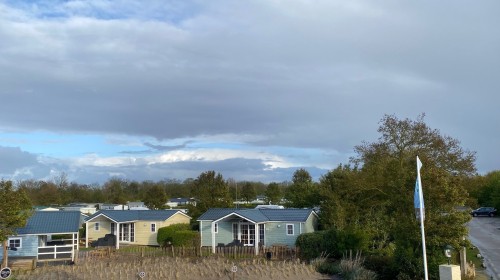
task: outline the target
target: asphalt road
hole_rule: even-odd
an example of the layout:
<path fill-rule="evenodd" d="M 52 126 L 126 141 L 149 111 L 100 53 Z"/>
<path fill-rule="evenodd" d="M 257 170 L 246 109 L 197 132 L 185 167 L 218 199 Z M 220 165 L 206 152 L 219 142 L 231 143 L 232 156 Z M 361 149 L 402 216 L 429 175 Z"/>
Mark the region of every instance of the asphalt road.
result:
<path fill-rule="evenodd" d="M 500 280 L 500 218 L 476 217 L 469 222 L 469 239 L 472 243 L 472 244 L 478 248 L 484 258 L 484 262 L 487 267 L 487 272 L 496 280 Z"/>

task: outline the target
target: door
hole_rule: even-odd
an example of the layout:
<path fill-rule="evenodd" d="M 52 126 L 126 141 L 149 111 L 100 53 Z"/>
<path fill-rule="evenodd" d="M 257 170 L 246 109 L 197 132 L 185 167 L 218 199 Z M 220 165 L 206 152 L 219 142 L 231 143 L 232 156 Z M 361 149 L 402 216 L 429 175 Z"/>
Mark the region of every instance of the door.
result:
<path fill-rule="evenodd" d="M 254 246 L 255 242 L 255 225 L 253 224 L 241 224 L 241 241 L 244 246 Z"/>

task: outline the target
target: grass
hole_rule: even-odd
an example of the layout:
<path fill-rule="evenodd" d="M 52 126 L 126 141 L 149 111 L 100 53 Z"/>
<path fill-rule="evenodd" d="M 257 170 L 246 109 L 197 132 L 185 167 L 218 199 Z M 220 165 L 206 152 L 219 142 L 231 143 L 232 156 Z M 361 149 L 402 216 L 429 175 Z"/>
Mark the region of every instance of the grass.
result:
<path fill-rule="evenodd" d="M 269 261 L 261 259 L 256 259 L 241 261 L 235 261 L 217 257 L 195 258 L 149 257 L 141 258 L 135 257 L 117 256 L 113 258 L 107 258 L 90 260 L 71 266 L 52 266 L 42 267 L 35 270 L 16 273 L 16 280 L 26 280 L 31 279 L 46 280 L 89 279 L 96 280 L 103 279 L 107 280 L 120 279 L 136 279 L 139 272 L 146 272 L 147 279 L 177 279 L 181 280 L 198 279 L 232 279 L 233 275 L 231 271 L 232 266 L 237 266 L 236 279 L 244 280 L 257 279 L 287 279 L 291 280 L 308 279 L 328 279 L 314 270 L 313 266 L 302 263 L 298 260 L 292 261 Z"/>
<path fill-rule="evenodd" d="M 482 268 L 482 258 L 478 258 L 477 255 L 480 254 L 479 250 L 475 247 L 471 247 L 473 248 L 467 248 L 466 251 L 467 258 L 467 262 L 471 262 L 475 265 L 476 271 L 476 275 L 475 280 L 489 280 L 490 278 L 488 274 L 486 274 L 485 269 Z"/>
<path fill-rule="evenodd" d="M 471 248 L 467 248 L 466 253 L 467 257 L 467 261 L 470 262 L 472 261 L 476 268 L 481 268 L 482 260 L 482 259 L 477 257 L 477 253 L 478 255 L 480 253 L 478 249 L 475 247 Z"/>

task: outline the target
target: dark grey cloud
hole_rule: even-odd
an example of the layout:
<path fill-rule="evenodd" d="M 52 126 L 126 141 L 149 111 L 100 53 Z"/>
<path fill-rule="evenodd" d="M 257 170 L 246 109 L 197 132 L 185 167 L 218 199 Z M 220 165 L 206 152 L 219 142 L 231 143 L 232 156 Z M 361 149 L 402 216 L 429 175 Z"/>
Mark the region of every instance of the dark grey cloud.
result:
<path fill-rule="evenodd" d="M 9 174 L 14 173 L 18 169 L 29 167 L 38 164 L 37 157 L 36 155 L 23 151 L 18 147 L 4 147 L 0 146 L 0 174 Z"/>
<path fill-rule="evenodd" d="M 179 145 L 157 145 L 147 142 L 144 143 L 144 145 L 153 149 L 157 151 L 170 151 L 184 148 L 188 145 L 186 144 L 192 143 L 192 141 L 188 141 L 184 143 Z"/>
<path fill-rule="evenodd" d="M 253 160 L 237 158 L 233 159 L 212 162 L 198 161 L 186 161 L 180 162 L 129 166 L 111 167 L 96 167 L 90 166 L 82 168 L 74 168 L 72 171 L 73 176 L 71 180 L 89 184 L 96 183 L 101 183 L 106 181 L 113 177 L 117 177 L 130 180 L 139 180 L 137 181 L 149 180 L 176 179 L 183 180 L 189 178 L 196 178 L 203 172 L 213 170 L 222 174 L 225 179 L 233 178 L 237 180 L 260 181 L 264 183 L 290 181 L 297 168 L 278 168 L 271 171 L 261 160 Z M 304 167 L 309 171 L 311 175 L 315 180 L 319 180 L 320 176 L 326 173 L 328 170 L 312 167 Z"/>
<path fill-rule="evenodd" d="M 500 118 L 496 105 L 500 102 L 497 66 L 500 62 L 500 36 L 498 32 L 500 1 L 484 1 L 472 5 L 466 1 L 414 2 L 330 1 L 281 3 L 273 2 L 209 1 L 209 2 L 172 5 L 173 11 L 165 21 L 155 14 L 147 21 L 147 6 L 139 16 L 129 11 L 122 18 L 115 12 L 93 19 L 94 11 L 84 7 L 80 18 L 69 18 L 65 11 L 59 19 L 33 18 L 29 12 L 21 21 L 9 13 L 0 20 L 0 128 L 152 136 L 158 139 L 171 139 L 231 133 L 235 134 L 264 135 L 264 139 L 249 144 L 311 148 L 333 149 L 350 154 L 354 145 L 375 140 L 378 120 L 385 114 L 414 118 L 425 111 L 426 121 L 434 128 L 462 141 L 464 147 L 478 152 L 478 167 L 481 172 L 497 168 L 496 160 L 500 155 L 496 146 L 500 139 L 500 131 L 494 129 Z M 158 145 L 145 145 L 155 150 L 175 148 Z"/>

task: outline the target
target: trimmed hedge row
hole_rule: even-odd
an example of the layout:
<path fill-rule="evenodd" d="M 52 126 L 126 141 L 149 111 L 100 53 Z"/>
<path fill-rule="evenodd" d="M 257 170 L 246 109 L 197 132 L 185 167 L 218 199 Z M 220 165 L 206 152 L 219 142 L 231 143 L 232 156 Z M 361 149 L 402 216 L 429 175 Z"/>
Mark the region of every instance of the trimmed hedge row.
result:
<path fill-rule="evenodd" d="M 157 242 L 162 246 L 166 246 L 170 245 L 175 246 L 196 246 L 199 242 L 199 233 L 195 231 L 192 231 L 189 224 L 174 224 L 169 226 L 160 228 L 157 235 Z"/>

